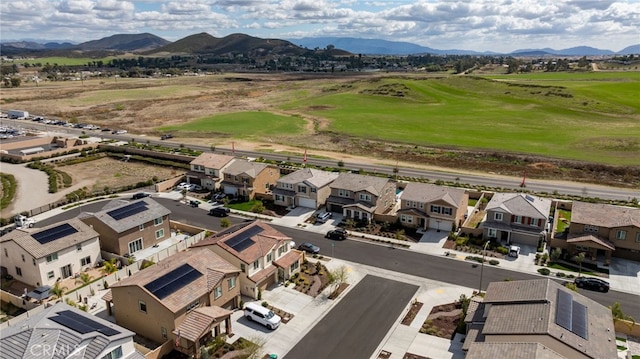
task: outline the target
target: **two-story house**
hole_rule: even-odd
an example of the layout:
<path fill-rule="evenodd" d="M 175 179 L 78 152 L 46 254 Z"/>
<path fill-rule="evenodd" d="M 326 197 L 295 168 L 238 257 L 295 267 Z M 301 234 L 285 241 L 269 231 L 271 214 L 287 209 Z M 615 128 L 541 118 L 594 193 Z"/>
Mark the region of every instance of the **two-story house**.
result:
<path fill-rule="evenodd" d="M 9 326 L 0 330 L 0 357 L 7 358 L 37 359 L 48 358 L 89 358 L 112 359 L 145 359 L 144 355 L 136 350 L 133 338 L 135 333 L 103 319 L 63 303 L 59 302 L 35 314 L 31 312 L 24 320 L 16 321 Z"/>
<path fill-rule="evenodd" d="M 382 214 L 387 212 L 394 206 L 395 202 L 396 187 L 395 183 L 386 178 L 349 173 L 340 173 L 338 177 L 330 184 L 331 193 L 327 200 L 327 211 L 342 213 L 343 217 L 369 222 L 373 220 L 376 214 Z"/>
<path fill-rule="evenodd" d="M 330 184 L 338 177 L 338 173 L 319 170 L 315 169 L 306 168 L 294 172 L 280 178 L 277 182 L 277 186 L 273 189 L 274 204 L 287 207 L 304 207 L 316 209 L 325 204 L 327 199 L 331 192 Z"/>
<path fill-rule="evenodd" d="M 567 250 L 569 254 L 573 255 L 579 252 L 585 252 L 588 260 L 595 260 L 602 259 L 605 264 L 609 263 L 612 256 L 631 260 L 640 261 L 640 209 L 604 204 L 589 203 L 574 201 L 571 210 L 571 216 L 567 238 L 554 238 L 551 242 L 551 247 L 557 247 Z"/>
<path fill-rule="evenodd" d="M 101 211 L 93 213 L 82 213 L 78 218 L 95 229 L 100 235 L 100 247 L 105 251 L 121 255 L 127 254 L 131 255 L 140 250 L 150 247 L 171 236 L 169 218 L 170 210 L 148 197 L 132 202 L 121 200 L 114 200 L 105 205 Z"/>
<path fill-rule="evenodd" d="M 480 225 L 483 230 L 484 238 L 493 238 L 504 241 L 508 244 L 515 243 L 533 246 L 538 246 L 540 239 L 546 239 L 548 226 L 548 220 L 551 208 L 551 200 L 523 193 L 495 193 L 486 206 L 486 218 Z"/>
<path fill-rule="evenodd" d="M 280 176 L 280 171 L 277 166 L 240 159 L 235 159 L 225 168 L 223 173 L 224 177 L 221 186 L 225 194 L 233 196 L 237 196 L 249 200 L 254 198 L 267 199 L 272 199 L 272 189 L 275 187 Z"/>
<path fill-rule="evenodd" d="M 109 291 L 103 298 L 107 302 L 109 314 L 113 303 L 116 323 L 142 336 L 160 343 L 170 340 L 176 343 L 175 348 L 188 355 L 198 356 L 200 352 L 200 345 L 223 332 L 232 334 L 231 310 L 238 308 L 241 300 L 239 289 L 239 269 L 213 252 L 205 248 L 192 248 L 185 251 L 179 252 L 157 263 L 111 285 Z"/>
<path fill-rule="evenodd" d="M 100 250 L 99 235 L 92 227 L 75 218 L 64 222 L 59 222 L 39 229 L 18 229 L 0 237 L 0 256 L 3 269 L 3 273 L 9 274 L 21 282 L 38 287 L 48 285 L 54 285 L 56 281 L 70 277 L 91 267 L 101 258 Z"/>
<path fill-rule="evenodd" d="M 224 169 L 235 159 L 235 157 L 226 155 L 211 153 L 203 153 L 190 162 L 190 170 L 186 175 L 188 183 L 199 185 L 208 190 L 218 190 L 222 181 Z"/>
<path fill-rule="evenodd" d="M 207 238 L 193 245 L 193 248 L 205 247 L 214 252 L 241 270 L 240 281 L 241 293 L 255 299 L 259 298 L 258 292 L 266 290 L 269 285 L 288 279 L 295 273 L 299 271 L 300 266 L 304 258 L 303 252 L 293 249 L 292 238 L 287 236 L 265 223 L 257 220 L 256 221 L 241 223 L 230 227 Z"/>
<path fill-rule="evenodd" d="M 463 189 L 412 182 L 408 183 L 400 195 L 400 208 L 397 212 L 397 215 L 403 225 L 410 227 L 416 227 L 423 230 L 434 229 L 438 231 L 451 231 L 460 226 L 464 220 L 468 204 L 468 193 Z"/>

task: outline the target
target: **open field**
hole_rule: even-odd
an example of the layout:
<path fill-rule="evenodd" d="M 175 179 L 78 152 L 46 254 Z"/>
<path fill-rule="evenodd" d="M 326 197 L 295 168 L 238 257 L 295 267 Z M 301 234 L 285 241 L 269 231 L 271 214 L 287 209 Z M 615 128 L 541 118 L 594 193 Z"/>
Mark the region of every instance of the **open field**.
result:
<path fill-rule="evenodd" d="M 16 62 L 20 64 L 31 64 L 29 65 L 38 64 L 46 64 L 64 66 L 81 66 L 90 63 L 98 61 L 102 61 L 103 63 L 107 63 L 117 57 L 111 56 L 101 58 L 80 58 L 58 57 L 46 57 L 31 59 L 17 60 Z"/>
<path fill-rule="evenodd" d="M 24 109 L 35 115 L 45 115 L 153 136 L 170 130 L 176 137 L 175 142 L 217 146 L 227 145 L 234 139 L 344 153 L 406 159 L 410 161 L 433 160 L 445 167 L 468 166 L 469 156 L 447 161 L 453 151 L 483 154 L 470 158 L 481 162 L 471 168 L 485 170 L 487 162 L 501 161 L 497 153 L 533 156 L 535 161 L 574 160 L 619 166 L 640 167 L 640 72 L 547 73 L 524 75 L 452 76 L 445 74 L 232 74 L 152 79 L 94 79 L 81 82 L 50 83 L 3 90 L 2 109 Z M 505 174 L 522 173 L 522 163 L 515 163 L 512 171 L 490 170 Z M 554 176 L 577 176 L 554 165 Z M 515 160 L 507 158 L 507 165 Z"/>

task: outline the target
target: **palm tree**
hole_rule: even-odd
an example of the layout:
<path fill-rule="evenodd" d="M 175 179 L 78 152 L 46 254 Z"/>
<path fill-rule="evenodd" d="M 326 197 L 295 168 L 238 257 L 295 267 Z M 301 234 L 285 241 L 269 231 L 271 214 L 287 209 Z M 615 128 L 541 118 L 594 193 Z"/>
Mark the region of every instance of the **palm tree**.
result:
<path fill-rule="evenodd" d="M 101 269 L 102 272 L 106 275 L 113 274 L 111 273 L 117 272 L 118 269 L 115 263 L 116 263 L 116 259 L 114 258 L 113 258 L 108 261 L 105 261 L 103 266 Z"/>
<path fill-rule="evenodd" d="M 76 283 L 81 283 L 82 285 L 86 285 L 90 283 L 93 278 L 92 276 L 85 272 L 81 272 L 79 277 L 80 278 L 76 279 Z"/>
<path fill-rule="evenodd" d="M 556 248 L 551 251 L 550 258 L 551 262 L 553 263 L 557 262 L 560 258 L 562 254 L 562 250 L 560 248 Z"/>
<path fill-rule="evenodd" d="M 579 277 L 581 276 L 582 264 L 582 263 L 585 258 L 585 253 L 583 252 L 579 252 L 575 257 L 574 255 L 573 260 L 579 264 Z"/>
<path fill-rule="evenodd" d="M 622 310 L 619 302 L 616 302 L 611 306 L 608 308 L 611 310 L 614 321 L 615 322 L 621 321 L 626 322 L 626 323 L 631 329 L 635 324 L 635 319 L 632 317 L 625 314 Z"/>
<path fill-rule="evenodd" d="M 54 286 L 50 289 L 50 293 L 54 295 L 57 298 L 62 298 L 62 297 L 64 293 L 67 289 L 67 287 L 60 287 L 59 283 L 57 281 Z"/>

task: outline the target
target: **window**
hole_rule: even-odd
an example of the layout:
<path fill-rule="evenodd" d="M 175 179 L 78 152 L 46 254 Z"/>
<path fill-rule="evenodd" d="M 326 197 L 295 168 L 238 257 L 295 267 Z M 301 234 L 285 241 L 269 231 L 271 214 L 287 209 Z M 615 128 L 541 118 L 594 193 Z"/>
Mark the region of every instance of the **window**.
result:
<path fill-rule="evenodd" d="M 159 217 L 154 220 L 154 225 L 156 225 L 157 226 L 162 224 L 163 222 L 163 218 L 161 217 Z"/>
<path fill-rule="evenodd" d="M 287 248 L 286 244 L 281 246 L 278 249 L 278 256 L 280 256 L 284 253 L 286 252 Z"/>
<path fill-rule="evenodd" d="M 316 193 L 317 192 L 316 188 L 312 187 L 311 189 L 310 187 L 310 193 Z"/>
<path fill-rule="evenodd" d="M 270 251 L 270 253 L 268 253 L 266 258 L 267 262 L 271 262 L 272 260 L 273 255 Z"/>
<path fill-rule="evenodd" d="M 164 229 L 160 229 L 156 231 L 155 232 L 156 239 L 159 239 L 164 237 Z"/>
<path fill-rule="evenodd" d="M 246 267 L 244 263 L 243 262 L 240 266 L 241 272 L 245 273 L 246 271 Z"/>
<path fill-rule="evenodd" d="M 161 327 L 162 338 L 165 339 L 167 339 L 167 331 L 165 327 Z"/>
<path fill-rule="evenodd" d="M 371 201 L 371 195 L 366 193 L 362 193 L 359 195 L 359 199 L 365 201 Z"/>
<path fill-rule="evenodd" d="M 584 232 L 592 232 L 597 233 L 599 231 L 599 227 L 591 225 L 585 225 L 584 228 Z"/>
<path fill-rule="evenodd" d="M 142 312 L 147 313 L 147 307 L 145 302 L 141 300 L 139 300 L 139 310 Z"/>
<path fill-rule="evenodd" d="M 616 239 L 621 240 L 626 240 L 626 231 L 624 230 L 617 230 L 616 233 Z"/>
<path fill-rule="evenodd" d="M 259 260 L 255 260 L 257 261 L 253 262 L 253 268 L 255 269 L 259 269 L 260 267 L 260 265 Z"/>
<path fill-rule="evenodd" d="M 452 208 L 447 207 L 443 207 L 442 210 L 442 214 L 447 215 L 452 215 Z"/>
<path fill-rule="evenodd" d="M 488 237 L 492 238 L 496 238 L 497 236 L 497 230 L 492 228 L 489 228 L 488 231 Z"/>
<path fill-rule="evenodd" d="M 123 357 L 122 347 L 120 346 L 116 348 L 111 352 L 102 357 L 101 359 L 118 359 Z"/>
<path fill-rule="evenodd" d="M 145 230 L 144 229 L 144 224 L 140 224 L 139 227 L 139 231 Z"/>
<path fill-rule="evenodd" d="M 221 297 L 222 295 L 222 290 L 221 286 L 216 286 L 214 290 L 214 299 L 217 299 Z"/>
<path fill-rule="evenodd" d="M 284 202 L 284 196 L 276 194 L 275 197 L 275 201 L 282 202 Z"/>
<path fill-rule="evenodd" d="M 236 277 L 232 277 L 227 280 L 228 284 L 228 289 L 230 290 L 234 288 L 235 288 L 236 284 Z"/>
<path fill-rule="evenodd" d="M 34 258 L 32 258 L 32 262 L 35 267 L 36 265 L 36 259 Z"/>
<path fill-rule="evenodd" d="M 307 187 L 305 186 L 298 186 L 298 192 L 303 193 L 307 193 Z"/>
<path fill-rule="evenodd" d="M 4 253 L 7 258 L 8 256 L 8 252 L 7 248 L 4 248 Z"/>
<path fill-rule="evenodd" d="M 57 253 L 53 253 L 51 254 L 46 257 L 46 261 L 49 262 L 50 262 L 54 261 L 58 259 L 58 257 Z"/>
<path fill-rule="evenodd" d="M 25 258 L 24 254 L 21 254 L 21 258 L 23 262 L 25 262 Z"/>
<path fill-rule="evenodd" d="M 76 246 L 76 250 L 79 251 L 83 250 L 82 249 L 82 244 L 77 244 Z"/>
<path fill-rule="evenodd" d="M 81 259 L 81 266 L 86 266 L 91 264 L 91 258 L 92 257 L 88 256 Z"/>
<path fill-rule="evenodd" d="M 295 261 L 297 262 L 292 263 L 292 265 L 290 267 L 290 271 L 292 272 L 298 269 L 299 265 L 299 262 Z"/>
<path fill-rule="evenodd" d="M 196 301 L 192 303 L 186 307 L 186 311 L 188 312 L 195 308 L 199 306 L 199 300 L 196 300 Z"/>
<path fill-rule="evenodd" d="M 47 274 L 47 278 L 50 279 L 54 278 L 55 274 L 54 276 L 54 271 L 49 271 Z"/>
<path fill-rule="evenodd" d="M 514 215 L 516 216 L 513 216 L 513 222 L 517 224 L 521 224 L 522 222 L 522 217 L 518 215 Z"/>
<path fill-rule="evenodd" d="M 142 238 L 140 238 L 128 243 L 129 253 L 133 253 L 135 252 L 143 249 Z"/>
<path fill-rule="evenodd" d="M 338 191 L 338 196 L 343 197 L 349 198 L 350 196 L 350 191 L 341 189 L 339 190 Z"/>
<path fill-rule="evenodd" d="M 441 213 L 441 207 L 436 205 L 431 205 L 430 207 L 430 211 L 434 213 Z"/>
<path fill-rule="evenodd" d="M 640 242 L 640 231 L 638 234 L 637 232 L 636 238 L 636 242 Z"/>
<path fill-rule="evenodd" d="M 16 273 L 18 276 L 22 276 L 22 272 L 20 267 L 16 267 L 15 270 L 16 268 Z"/>
<path fill-rule="evenodd" d="M 576 250 L 585 252 L 589 252 L 590 248 L 586 246 L 576 245 Z"/>
<path fill-rule="evenodd" d="M 403 214 L 402 216 L 401 214 L 401 222 L 406 223 L 413 223 L 413 216 Z"/>

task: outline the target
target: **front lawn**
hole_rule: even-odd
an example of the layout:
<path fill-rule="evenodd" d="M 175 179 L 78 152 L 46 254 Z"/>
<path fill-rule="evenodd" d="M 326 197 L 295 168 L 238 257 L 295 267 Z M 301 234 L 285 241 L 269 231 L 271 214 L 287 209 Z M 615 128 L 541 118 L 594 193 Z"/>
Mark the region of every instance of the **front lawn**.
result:
<path fill-rule="evenodd" d="M 556 233 L 563 233 L 568 226 L 569 226 L 571 219 L 571 211 L 558 209 L 556 213 L 558 217 L 556 229 Z"/>
<path fill-rule="evenodd" d="M 229 208 L 241 211 L 251 212 L 252 208 L 259 204 L 262 205 L 262 201 L 254 199 L 255 200 L 248 201 L 246 202 L 230 203 L 225 206 L 229 207 Z"/>

